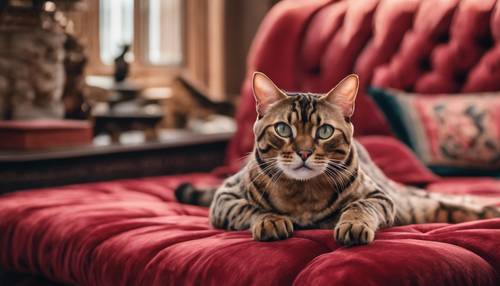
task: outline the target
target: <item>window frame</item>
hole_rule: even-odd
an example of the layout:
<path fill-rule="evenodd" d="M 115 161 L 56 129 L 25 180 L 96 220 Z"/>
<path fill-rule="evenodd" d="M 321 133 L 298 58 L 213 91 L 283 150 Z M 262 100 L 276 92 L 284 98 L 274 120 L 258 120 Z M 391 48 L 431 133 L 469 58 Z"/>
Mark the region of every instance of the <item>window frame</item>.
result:
<path fill-rule="evenodd" d="M 189 60 L 187 57 L 189 52 L 187 48 L 188 45 L 187 40 L 187 3 L 183 3 L 181 8 L 182 12 L 181 32 L 182 38 L 181 48 L 182 52 L 182 59 L 179 64 L 171 65 L 156 65 L 149 63 L 146 55 L 147 43 L 147 25 L 148 27 L 147 17 L 148 1 L 134 0 L 134 22 L 133 41 L 131 49 L 134 55 L 134 60 L 131 64 L 131 71 L 129 77 L 147 86 L 169 85 L 175 77 L 185 71 Z M 80 31 L 84 34 L 85 42 L 87 42 L 89 62 L 87 68 L 87 73 L 94 75 L 106 75 L 108 76 L 113 74 L 113 65 L 108 65 L 102 62 L 100 54 L 100 0 L 90 0 L 87 6 L 87 9 L 80 22 L 86 31 Z"/>
<path fill-rule="evenodd" d="M 184 4 L 182 25 L 183 43 L 182 47 L 183 55 L 183 64 L 179 66 L 149 66 L 136 62 L 132 64 L 129 78 L 144 87 L 170 86 L 174 79 L 182 74 L 186 74 L 199 85 L 205 89 L 209 97 L 216 100 L 228 99 L 225 86 L 225 73 L 230 72 L 226 65 L 226 49 L 225 42 L 227 37 L 225 33 L 225 8 L 228 0 L 183 0 Z M 111 76 L 113 72 L 113 66 L 103 64 L 100 58 L 99 27 L 99 0 L 87 0 L 84 10 L 67 12 L 67 16 L 72 20 L 74 33 L 86 47 L 88 62 L 86 69 L 86 75 L 94 75 Z M 140 45 L 144 44 L 139 42 L 131 48 L 134 53 L 140 52 Z M 134 10 L 138 11 L 139 6 L 142 0 L 134 0 Z M 140 22 L 144 15 L 138 15 Z M 138 31 L 143 28 L 133 28 Z M 242 60 L 242 65 L 246 62 Z"/>

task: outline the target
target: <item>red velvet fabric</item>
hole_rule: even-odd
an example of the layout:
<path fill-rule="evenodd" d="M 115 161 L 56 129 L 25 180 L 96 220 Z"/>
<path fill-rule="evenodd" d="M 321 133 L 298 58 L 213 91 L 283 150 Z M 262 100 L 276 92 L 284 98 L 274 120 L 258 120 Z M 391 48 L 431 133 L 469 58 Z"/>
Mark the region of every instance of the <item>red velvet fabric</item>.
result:
<path fill-rule="evenodd" d="M 290 240 L 266 243 L 252 241 L 249 231 L 228 232 L 211 228 L 208 221 L 206 208 L 179 204 L 174 200 L 173 189 L 181 182 L 187 180 L 200 185 L 216 184 L 220 180 L 208 174 L 195 174 L 187 176 L 162 177 L 79 185 L 50 189 L 14 193 L 0 197 L 0 265 L 3 270 L 21 272 L 38 273 L 57 281 L 77 285 L 306 285 L 328 285 L 332 283 L 339 285 L 500 285 L 500 218 L 454 225 L 438 224 L 414 225 L 391 228 L 378 232 L 373 245 L 350 248 L 340 247 L 334 243 L 332 230 L 313 230 L 297 231 Z M 479 189 L 488 190 L 487 196 L 500 198 L 500 183 L 486 180 L 479 186 L 475 180 L 461 179 L 454 184 L 464 189 L 471 183 L 479 195 Z"/>
<path fill-rule="evenodd" d="M 375 164 L 384 172 L 384 174 L 393 180 L 404 184 L 417 185 L 425 185 L 439 180 L 439 178 L 427 169 L 410 150 L 410 149 L 396 139 L 386 136 L 364 136 L 358 138 L 359 142 L 366 148 Z"/>

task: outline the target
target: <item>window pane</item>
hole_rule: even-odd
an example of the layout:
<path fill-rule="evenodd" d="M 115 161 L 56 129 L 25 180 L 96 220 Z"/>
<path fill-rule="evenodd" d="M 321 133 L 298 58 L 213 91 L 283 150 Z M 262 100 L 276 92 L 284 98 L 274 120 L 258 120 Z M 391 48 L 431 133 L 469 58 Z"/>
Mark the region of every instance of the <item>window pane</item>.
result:
<path fill-rule="evenodd" d="M 149 0 L 148 11 L 148 46 L 146 50 L 146 57 L 151 64 L 160 65 L 176 65 L 182 63 L 182 0 Z"/>
<path fill-rule="evenodd" d="M 100 0 L 100 56 L 102 61 L 107 64 L 112 64 L 114 58 L 118 56 L 121 53 L 123 44 L 132 44 L 133 36 L 134 17 L 133 12 L 134 0 Z"/>

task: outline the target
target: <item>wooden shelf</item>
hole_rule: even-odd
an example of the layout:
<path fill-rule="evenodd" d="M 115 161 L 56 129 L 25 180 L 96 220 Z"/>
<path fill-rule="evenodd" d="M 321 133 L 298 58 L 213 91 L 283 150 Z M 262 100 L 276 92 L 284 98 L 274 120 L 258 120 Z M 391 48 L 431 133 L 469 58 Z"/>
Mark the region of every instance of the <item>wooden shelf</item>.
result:
<path fill-rule="evenodd" d="M 136 144 L 113 144 L 101 146 L 91 145 L 60 149 L 54 149 L 39 151 L 0 151 L 0 164 L 4 164 L 18 162 L 31 162 L 43 160 L 64 159 L 100 155 L 127 153 L 140 151 L 141 152 L 150 150 L 159 150 L 167 148 L 185 147 L 194 145 L 207 144 L 229 140 L 233 134 L 232 132 L 208 134 L 201 134 L 189 132 L 174 139 L 154 141 Z"/>
<path fill-rule="evenodd" d="M 126 178 L 166 175 L 193 172 L 206 172 L 224 164 L 224 157 L 227 144 L 234 133 L 230 132 L 207 134 L 203 134 L 191 132 L 179 132 L 160 137 L 158 141 L 135 144 L 125 144 L 93 145 L 64 149 L 31 152 L 0 152 L 0 193 L 29 188 L 34 188 Z"/>

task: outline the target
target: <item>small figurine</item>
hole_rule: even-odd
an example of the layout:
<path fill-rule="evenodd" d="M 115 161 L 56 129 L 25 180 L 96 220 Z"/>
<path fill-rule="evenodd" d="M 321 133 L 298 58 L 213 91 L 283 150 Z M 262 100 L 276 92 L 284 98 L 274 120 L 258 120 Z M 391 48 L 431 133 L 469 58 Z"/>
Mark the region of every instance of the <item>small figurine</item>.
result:
<path fill-rule="evenodd" d="M 130 44 L 126 44 L 122 46 L 122 52 L 114 61 L 115 66 L 114 69 L 114 77 L 116 82 L 122 82 L 127 76 L 129 72 L 129 64 L 125 59 L 125 57 L 128 52 L 130 48 Z"/>

